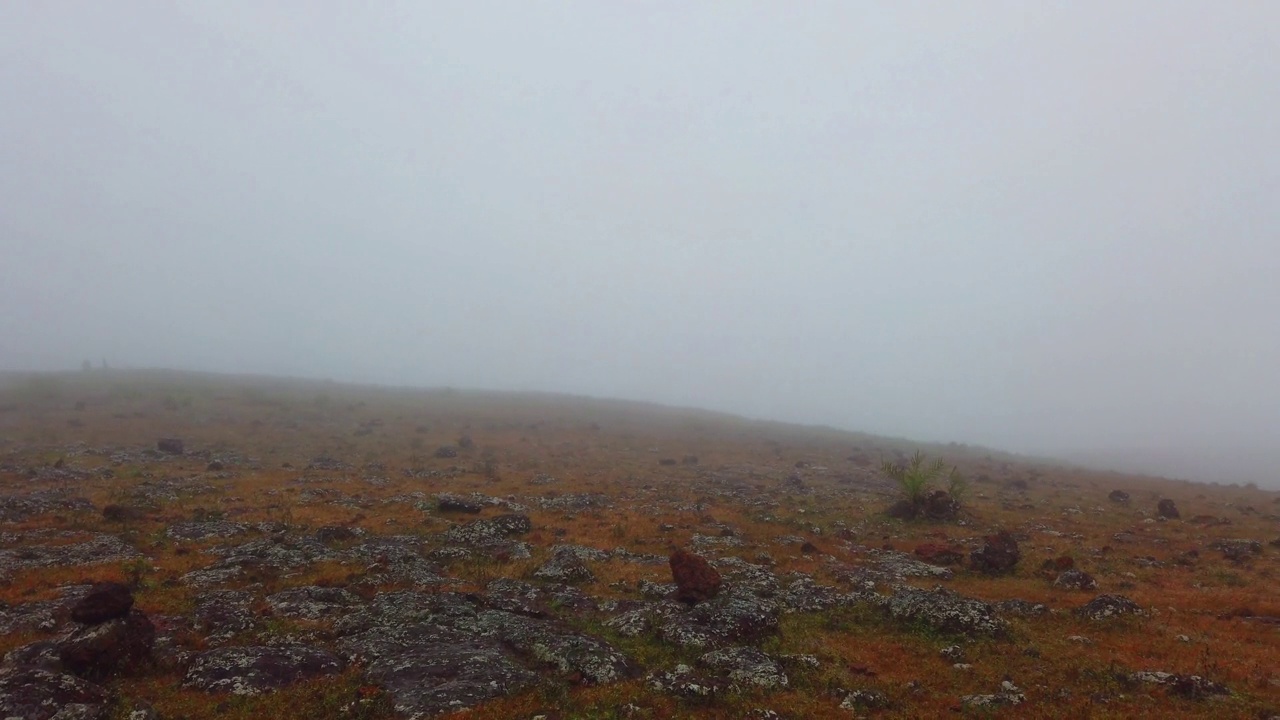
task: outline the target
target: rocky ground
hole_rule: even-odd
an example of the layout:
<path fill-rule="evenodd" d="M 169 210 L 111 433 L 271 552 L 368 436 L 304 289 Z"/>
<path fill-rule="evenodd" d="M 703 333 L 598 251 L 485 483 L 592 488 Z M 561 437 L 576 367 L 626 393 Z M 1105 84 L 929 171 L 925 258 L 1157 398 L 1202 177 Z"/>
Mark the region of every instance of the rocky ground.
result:
<path fill-rule="evenodd" d="M 406 391 L 180 374 L 97 372 L 0 378 L 0 712 L 3 718 L 408 718 L 590 718 L 1031 717 L 1280 717 L 1280 604 L 1274 591 L 1280 556 L 1280 499 L 1258 488 L 1178 482 L 1082 471 L 961 446 L 923 448 L 959 467 L 971 482 L 956 514 L 952 498 L 932 497 L 919 513 L 896 512 L 897 487 L 880 472 L 882 462 L 903 462 L 916 447 L 871 437 L 592 400 L 440 391 Z"/>

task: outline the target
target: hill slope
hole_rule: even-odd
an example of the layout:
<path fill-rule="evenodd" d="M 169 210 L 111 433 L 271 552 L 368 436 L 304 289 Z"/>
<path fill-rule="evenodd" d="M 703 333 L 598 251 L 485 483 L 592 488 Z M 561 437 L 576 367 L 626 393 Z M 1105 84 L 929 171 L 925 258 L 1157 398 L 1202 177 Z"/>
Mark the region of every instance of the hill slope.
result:
<path fill-rule="evenodd" d="M 918 449 L 906 441 L 635 403 L 545 395 L 402 389 L 170 372 L 95 372 L 0 377 L 0 651 L 12 651 L 0 676 L 0 715 L 24 715 L 23 697 L 67 705 L 67 687 L 98 717 L 121 717 L 147 703 L 165 717 L 424 717 L 464 708 L 466 717 L 926 717 L 961 712 L 1012 717 L 1266 716 L 1280 707 L 1280 606 L 1274 598 L 1280 506 L 1274 493 L 1087 471 L 960 446 L 924 447 L 969 478 L 969 491 L 955 519 L 906 522 L 884 514 L 900 492 L 879 470 Z M 101 623 L 83 622 L 85 595 L 96 580 L 125 583 L 135 605 Z M 677 589 L 667 557 L 678 547 L 707 560 L 676 563 L 693 578 Z M 1173 501 L 1180 518 L 1158 517 L 1159 500 Z M 1000 553 L 1011 540 L 1019 557 Z"/>

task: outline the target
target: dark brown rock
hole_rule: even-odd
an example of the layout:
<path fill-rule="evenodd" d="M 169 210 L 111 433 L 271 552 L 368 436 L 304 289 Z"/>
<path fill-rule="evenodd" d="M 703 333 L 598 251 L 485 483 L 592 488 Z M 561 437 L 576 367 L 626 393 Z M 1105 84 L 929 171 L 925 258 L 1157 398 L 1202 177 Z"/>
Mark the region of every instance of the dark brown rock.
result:
<path fill-rule="evenodd" d="M 102 508 L 101 513 L 104 519 L 110 522 L 127 522 L 141 520 L 145 515 L 145 511 L 140 508 L 128 505 L 114 504 L 108 504 Z"/>
<path fill-rule="evenodd" d="M 708 600 L 716 596 L 722 584 L 721 574 L 704 558 L 678 548 L 668 559 L 673 578 L 677 586 L 676 599 L 682 602 L 692 604 Z"/>
<path fill-rule="evenodd" d="M 1160 500 L 1157 507 L 1157 513 L 1159 517 L 1170 519 L 1175 519 L 1180 518 L 1180 514 L 1173 500 L 1166 498 Z"/>
<path fill-rule="evenodd" d="M 1113 502 L 1126 504 L 1130 501 L 1130 497 L 1129 493 L 1118 489 L 1110 492 L 1108 498 Z"/>
<path fill-rule="evenodd" d="M 90 625 L 101 623 L 127 614 L 134 603 L 134 598 L 128 587 L 119 583 L 107 582 L 96 584 L 71 610 L 71 616 L 74 621 Z"/>
<path fill-rule="evenodd" d="M 182 455 L 184 452 L 184 443 L 182 439 L 176 438 L 160 438 L 157 442 L 157 450 L 162 453 L 174 455 Z"/>
<path fill-rule="evenodd" d="M 918 510 L 917 505 L 906 499 L 902 499 L 897 501 L 887 509 L 886 514 L 890 517 L 905 520 L 910 520 L 916 517 Z"/>
<path fill-rule="evenodd" d="M 993 575 L 1011 573 L 1020 558 L 1020 551 L 1016 539 L 1007 531 L 1002 530 L 996 534 L 985 536 L 983 546 L 970 554 L 970 565 L 974 570 Z"/>
<path fill-rule="evenodd" d="M 961 506 L 946 490 L 935 490 L 924 499 L 923 513 L 925 517 L 931 520 L 953 520 L 957 515 Z"/>

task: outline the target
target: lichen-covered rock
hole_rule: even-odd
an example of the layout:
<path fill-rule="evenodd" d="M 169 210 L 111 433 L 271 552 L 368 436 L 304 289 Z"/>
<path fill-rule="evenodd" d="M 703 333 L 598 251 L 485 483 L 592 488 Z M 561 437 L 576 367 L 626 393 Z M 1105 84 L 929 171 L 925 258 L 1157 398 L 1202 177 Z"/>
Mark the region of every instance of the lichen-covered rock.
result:
<path fill-rule="evenodd" d="M 783 611 L 788 613 L 801 612 L 817 612 L 840 606 L 852 605 L 859 601 L 859 596 L 841 592 L 835 588 L 817 584 L 811 577 L 803 576 L 792 581 L 779 597 Z"/>
<path fill-rule="evenodd" d="M 255 616 L 251 609 L 253 595 L 247 591 L 231 590 L 214 590 L 203 593 L 195 598 L 195 612 L 196 628 L 202 631 L 209 640 L 216 642 L 228 639 L 235 634 L 251 629 L 255 623 Z"/>
<path fill-rule="evenodd" d="M 534 578 L 555 582 L 567 583 L 590 582 L 595 581 L 595 575 L 579 555 L 570 550 L 561 549 L 556 551 L 547 561 L 534 572 Z"/>
<path fill-rule="evenodd" d="M 37 668 L 20 668 L 0 671 L 0 717 L 28 720 L 106 720 L 111 714 L 111 696 L 105 689 L 74 676 Z"/>
<path fill-rule="evenodd" d="M 16 550 L 0 550 L 0 573 L 6 570 L 77 566 L 127 561 L 142 557 L 141 553 L 115 535 L 105 534 L 96 534 L 84 542 L 55 545 L 28 545 Z"/>
<path fill-rule="evenodd" d="M 712 698 L 725 690 L 726 682 L 722 679 L 708 677 L 686 664 L 678 664 L 672 670 L 651 673 L 646 679 L 646 683 L 650 690 L 690 700 L 699 700 Z"/>
<path fill-rule="evenodd" d="M 847 693 L 840 705 L 841 709 L 847 710 L 870 709 L 884 709 L 890 706 L 889 698 L 880 690 L 856 689 Z"/>
<path fill-rule="evenodd" d="M 901 552 L 890 550 L 877 550 L 872 553 L 876 559 L 874 565 L 870 569 L 871 575 L 884 582 L 894 582 L 909 577 L 931 578 L 941 580 L 951 580 L 954 575 L 950 569 L 925 562 L 910 555 Z"/>
<path fill-rule="evenodd" d="M 477 514 L 481 512 L 484 506 L 474 500 L 448 493 L 436 494 L 436 506 L 438 511 L 444 513 L 456 513 Z"/>
<path fill-rule="evenodd" d="M 770 689 L 780 689 L 788 686 L 789 680 L 780 664 L 759 650 L 751 647 L 735 646 L 706 653 L 699 658 L 699 664 L 709 668 L 726 677 L 730 685 L 736 687 L 750 687 Z"/>
<path fill-rule="evenodd" d="M 38 668 L 60 673 L 64 672 L 57 641 L 50 640 L 42 640 L 13 649 L 5 654 L 2 664 L 6 668 Z"/>
<path fill-rule="evenodd" d="M 476 520 L 463 525 L 450 528 L 445 534 L 446 541 L 466 545 L 473 545 L 506 539 L 511 536 L 524 534 L 532 531 L 532 523 L 527 515 L 512 513 L 507 513 L 493 518 Z"/>
<path fill-rule="evenodd" d="M 339 673 L 346 667 L 341 659 L 326 651 L 305 646 L 291 645 L 285 646 L 225 647 L 207 651 L 196 656 L 183 681 L 185 687 L 212 692 L 229 692 L 236 695 L 255 695 L 279 689 L 299 681 Z"/>
<path fill-rule="evenodd" d="M 74 494 L 69 490 L 59 489 L 43 489 L 21 494 L 0 495 L 0 522 L 17 522 L 40 515 L 55 512 L 80 512 L 91 511 L 95 508 L 88 499 Z"/>
<path fill-rule="evenodd" d="M 1159 671 L 1142 671 L 1128 675 L 1126 679 L 1131 683 L 1155 684 L 1167 687 L 1171 693 L 1191 699 L 1201 699 L 1212 696 L 1227 695 L 1231 692 L 1226 686 L 1197 675 L 1178 674 Z"/>
<path fill-rule="evenodd" d="M 515 693 L 538 681 L 547 668 L 580 683 L 608 683 L 633 675 L 633 667 L 626 657 L 601 639 L 582 634 L 549 619 L 492 608 L 485 599 L 452 593 L 381 593 L 368 604 L 338 621 L 335 628 L 341 648 L 352 660 L 362 662 L 370 679 L 386 688 L 399 712 L 414 718 L 463 709 L 487 700 Z M 509 600 L 519 600 L 519 587 L 498 587 Z"/>
<path fill-rule="evenodd" d="M 285 617 L 318 620 L 330 617 L 360 603 L 360 597 L 344 588 L 333 587 L 303 586 L 284 590 L 267 597 L 266 602 L 274 615 Z"/>
<path fill-rule="evenodd" d="M 221 547 L 208 551 L 223 557 L 208 570 L 235 568 L 249 569 L 266 568 L 280 571 L 301 569 L 316 562 L 340 560 L 343 556 L 312 536 L 288 537 L 279 536 L 271 538 L 262 538 L 239 545 Z"/>
<path fill-rule="evenodd" d="M 723 593 L 709 602 L 701 603 L 686 611 L 675 614 L 666 619 L 659 629 L 660 636 L 667 641 L 684 647 L 703 648 L 718 647 L 726 644 L 758 639 L 777 631 L 781 609 L 775 600 L 735 588 L 732 592 Z"/>
<path fill-rule="evenodd" d="M 1070 569 L 1060 573 L 1052 585 L 1056 588 L 1072 590 L 1093 590 L 1097 588 L 1097 582 L 1092 576 L 1078 569 Z"/>
<path fill-rule="evenodd" d="M 1137 604 L 1130 599 L 1122 595 L 1099 595 L 1075 611 L 1081 615 L 1092 620 L 1100 620 L 1122 615 L 1141 614 L 1142 610 Z"/>
<path fill-rule="evenodd" d="M 133 608 L 126 615 L 93 625 L 83 626 L 58 642 L 59 657 L 64 668 L 78 676 L 95 680 L 138 669 L 150 661 L 156 635 L 154 626 L 144 613 Z"/>
<path fill-rule="evenodd" d="M 1263 548 L 1260 541 L 1249 539 L 1219 539 L 1210 543 L 1209 547 L 1221 552 L 1226 559 L 1238 562 L 1263 553 Z"/>
<path fill-rule="evenodd" d="M 501 638 L 507 645 L 542 663 L 547 663 L 567 675 L 575 675 L 588 684 L 603 684 L 620 681 L 634 675 L 634 669 L 628 658 L 604 641 L 594 637 L 560 629 L 543 621 L 503 613 L 480 620 L 497 624 Z"/>
<path fill-rule="evenodd" d="M 1020 688 L 1010 681 L 1006 680 L 1001 683 L 1001 688 L 999 692 L 992 694 L 970 695 L 960 697 L 962 706 L 973 708 L 982 708 L 1018 705 L 1027 700 Z"/>
<path fill-rule="evenodd" d="M 246 524 L 220 520 L 196 521 L 174 523 L 167 528 L 165 533 L 170 539 L 188 541 L 198 541 L 210 539 L 224 539 L 242 535 L 250 531 L 250 527 Z"/>
<path fill-rule="evenodd" d="M 898 621 L 911 624 L 921 624 L 938 631 L 968 636 L 1001 636 L 1007 632 L 1007 624 L 989 603 L 967 597 L 941 587 L 928 591 L 907 586 L 899 586 L 887 599 L 885 606 L 890 616 Z"/>
<path fill-rule="evenodd" d="M 1030 602 L 1022 599 L 1015 598 L 998 601 L 993 605 L 999 614 L 1009 616 L 1036 617 L 1048 614 L 1050 609 L 1043 604 Z"/>
<path fill-rule="evenodd" d="M 70 610 L 91 587 L 87 585 L 67 586 L 60 589 L 60 597 L 50 600 L 37 601 L 11 606 L 0 605 L 0 633 L 54 633 L 69 632 L 75 628 L 70 618 Z"/>

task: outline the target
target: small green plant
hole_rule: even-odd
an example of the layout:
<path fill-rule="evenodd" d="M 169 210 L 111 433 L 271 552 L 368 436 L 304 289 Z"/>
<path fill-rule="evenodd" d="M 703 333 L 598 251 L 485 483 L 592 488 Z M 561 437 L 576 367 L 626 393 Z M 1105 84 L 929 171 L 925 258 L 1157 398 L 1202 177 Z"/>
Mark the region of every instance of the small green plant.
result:
<path fill-rule="evenodd" d="M 917 451 L 906 464 L 886 462 L 882 465 L 882 472 L 897 484 L 903 497 L 889 510 L 891 515 L 905 519 L 914 519 L 921 516 L 940 520 L 954 517 L 968 489 L 968 482 L 953 465 L 949 467 L 941 458 L 929 461 L 924 453 Z M 943 478 L 947 479 L 946 494 L 936 493 L 937 486 Z"/>
<path fill-rule="evenodd" d="M 918 450 L 905 465 L 885 462 L 882 467 L 882 471 L 899 486 L 905 500 L 914 504 L 923 504 L 935 481 L 939 480 L 947 471 L 947 466 L 940 458 L 926 464 L 926 456 Z"/>
<path fill-rule="evenodd" d="M 952 500 L 958 504 L 963 504 L 968 494 L 969 488 L 969 481 L 953 466 L 949 473 L 949 478 L 947 490 Z"/>
<path fill-rule="evenodd" d="M 125 579 L 126 584 L 133 590 L 151 589 L 154 585 L 147 576 L 155 571 L 148 559 L 140 557 L 135 559 L 123 561 L 121 566 Z"/>

